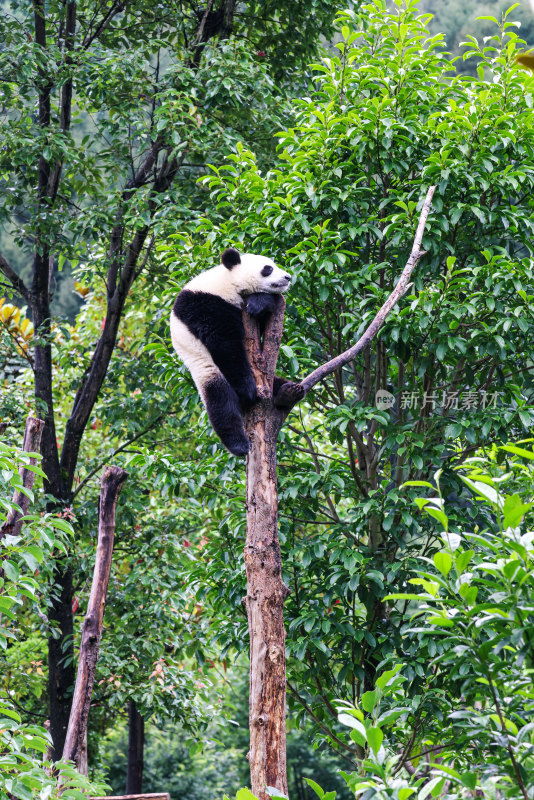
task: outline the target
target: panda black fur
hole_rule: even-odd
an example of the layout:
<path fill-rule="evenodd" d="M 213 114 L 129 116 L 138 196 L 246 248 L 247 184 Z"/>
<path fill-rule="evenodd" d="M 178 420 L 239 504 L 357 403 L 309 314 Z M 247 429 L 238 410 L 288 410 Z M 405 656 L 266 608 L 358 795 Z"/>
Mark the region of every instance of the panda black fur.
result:
<path fill-rule="evenodd" d="M 251 447 L 244 430 L 242 414 L 257 400 L 256 387 L 245 350 L 242 308 L 245 301 L 247 311 L 264 323 L 276 305 L 275 295 L 285 292 L 289 288 L 291 277 L 271 260 L 260 255 L 241 254 L 232 247 L 222 253 L 220 265 L 199 274 L 184 286 L 174 304 L 170 321 L 172 343 L 178 355 L 189 369 L 206 408 L 213 428 L 229 451 L 238 456 L 245 456 Z M 305 394 L 300 386 L 276 377 L 273 388 L 275 405 L 289 407 Z"/>

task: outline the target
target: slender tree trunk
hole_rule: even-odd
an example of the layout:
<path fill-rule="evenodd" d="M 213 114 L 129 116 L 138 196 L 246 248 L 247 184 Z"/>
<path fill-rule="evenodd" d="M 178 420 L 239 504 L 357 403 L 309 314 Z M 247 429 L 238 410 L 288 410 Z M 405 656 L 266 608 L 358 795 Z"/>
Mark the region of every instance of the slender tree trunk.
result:
<path fill-rule="evenodd" d="M 244 318 L 247 351 L 258 390 L 259 401 L 245 417 L 246 430 L 252 445 L 247 461 L 247 534 L 245 552 L 247 583 L 246 602 L 250 642 L 250 691 L 249 704 L 251 789 L 260 800 L 268 800 L 267 787 L 274 787 L 287 796 L 286 739 L 285 725 L 286 698 L 285 630 L 283 616 L 283 604 L 288 592 L 281 575 L 281 555 L 278 535 L 277 512 L 278 507 L 276 440 L 285 415 L 274 407 L 272 400 L 272 386 L 282 331 L 285 302 L 280 296 L 278 308 L 267 323 L 262 345 L 257 323 L 245 313 Z"/>
<path fill-rule="evenodd" d="M 37 342 L 34 351 L 34 392 L 37 411 L 45 422 L 41 443 L 42 467 L 45 473 L 44 488 L 47 493 L 55 498 L 60 508 L 68 503 L 66 496 L 62 493 L 55 425 L 53 398 L 50 297 L 50 275 L 54 261 L 47 243 L 38 240 L 33 259 L 32 282 L 29 296 Z M 72 575 L 59 564 L 54 576 L 59 588 L 49 610 L 48 616 L 54 630 L 48 641 L 50 730 L 54 745 L 53 755 L 56 759 L 61 756 L 69 717 L 71 695 L 74 678 L 73 658 Z M 56 190 L 50 182 L 52 172 L 50 163 L 43 154 L 39 157 L 38 180 L 39 212 L 46 214 L 50 210 Z M 50 87 L 45 67 L 41 66 L 39 70 L 40 83 L 38 99 L 38 118 L 40 127 L 44 130 L 49 130 L 51 121 Z M 42 50 L 44 55 L 47 49 L 47 20 L 44 0 L 33 0 L 35 42 Z"/>
<path fill-rule="evenodd" d="M 74 761 L 79 769 L 83 756 L 83 745 L 87 730 L 87 725 L 103 623 L 104 610 L 112 560 L 115 526 L 115 511 L 119 493 L 127 476 L 126 470 L 113 466 L 105 469 L 102 479 L 99 508 L 99 529 L 94 571 L 86 616 L 82 627 L 80 651 L 76 681 L 67 733 L 63 753 L 63 759 Z"/>
<path fill-rule="evenodd" d="M 134 700 L 130 700 L 129 705 L 129 730 L 127 773 L 125 794 L 142 794 L 142 788 L 144 761 L 144 720 L 138 710 Z"/>
<path fill-rule="evenodd" d="M 52 598 L 52 602 L 48 614 L 49 621 L 54 623 L 58 636 L 50 636 L 48 640 L 48 667 L 49 711 L 50 731 L 53 743 L 51 756 L 54 761 L 62 758 L 71 709 L 72 694 L 75 678 L 73 639 L 74 630 L 72 608 L 72 572 L 68 570 L 59 574 L 55 573 L 55 580 L 59 587 L 59 595 Z"/>

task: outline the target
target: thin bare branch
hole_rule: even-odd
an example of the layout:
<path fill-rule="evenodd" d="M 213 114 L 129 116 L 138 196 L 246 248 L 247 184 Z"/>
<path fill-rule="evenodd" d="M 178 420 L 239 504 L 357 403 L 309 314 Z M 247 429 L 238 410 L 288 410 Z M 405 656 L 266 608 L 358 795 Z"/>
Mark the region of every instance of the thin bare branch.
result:
<path fill-rule="evenodd" d="M 166 410 L 160 414 L 146 427 L 131 438 L 130 438 L 111 453 L 106 456 L 104 460 L 97 464 L 97 466 L 92 470 L 88 474 L 72 494 L 72 499 L 85 488 L 95 474 L 108 462 L 114 459 L 116 455 L 124 450 L 137 440 L 153 429 L 163 418 L 168 416 L 174 412 Z"/>
<path fill-rule="evenodd" d="M 203 15 L 196 35 L 194 40 L 193 45 L 196 48 L 198 44 L 202 41 L 205 25 L 213 4 L 213 0 L 208 0 L 207 6 Z"/>
<path fill-rule="evenodd" d="M 124 2 L 117 2 L 112 5 L 107 12 L 93 33 L 87 35 L 82 44 L 82 49 L 88 49 L 92 43 L 105 29 L 116 15 L 124 10 L 126 3 Z"/>
<path fill-rule="evenodd" d="M 307 376 L 301 383 L 307 393 L 313 386 L 336 370 L 350 362 L 369 344 L 376 334 L 393 308 L 406 291 L 412 273 L 418 261 L 424 253 L 421 249 L 421 243 L 434 192 L 437 187 L 431 186 L 428 190 L 421 212 L 413 246 L 409 258 L 396 286 L 371 323 L 355 345 L 329 361 L 323 364 Z"/>

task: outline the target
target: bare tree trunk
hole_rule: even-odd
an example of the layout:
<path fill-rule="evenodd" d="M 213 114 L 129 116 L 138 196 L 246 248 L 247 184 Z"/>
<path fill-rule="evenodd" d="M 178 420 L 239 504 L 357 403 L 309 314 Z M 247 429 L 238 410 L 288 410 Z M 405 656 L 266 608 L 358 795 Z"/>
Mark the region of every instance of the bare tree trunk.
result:
<path fill-rule="evenodd" d="M 18 508 L 10 510 L 6 519 L 0 528 L 0 540 L 7 535 L 18 535 L 22 527 L 22 518 L 27 514 L 30 501 L 29 497 L 21 491 L 15 490 L 12 501 Z M 40 419 L 28 416 L 26 424 L 22 450 L 26 453 L 39 453 L 42 433 L 45 423 Z M 35 474 L 31 469 L 21 466 L 19 470 L 22 486 L 27 490 L 32 490 L 35 478 Z M 29 464 L 35 466 L 37 458 L 29 458 Z"/>
<path fill-rule="evenodd" d="M 283 616 L 283 606 L 288 590 L 281 578 L 281 554 L 278 536 L 277 513 L 278 509 L 276 443 L 278 434 L 285 415 L 274 407 L 272 400 L 273 381 L 282 332 L 285 301 L 280 296 L 278 307 L 267 324 L 262 345 L 257 323 L 245 313 L 244 318 L 247 352 L 258 390 L 259 401 L 245 417 L 245 426 L 252 445 L 247 461 L 247 533 L 245 551 L 247 582 L 246 602 L 250 641 L 250 689 L 249 706 L 250 748 L 248 756 L 250 764 L 252 793 L 261 800 L 268 800 L 267 787 L 274 787 L 287 796 L 286 741 L 285 725 L 286 697 L 285 632 Z"/>
<path fill-rule="evenodd" d="M 130 700 L 129 705 L 129 732 L 127 773 L 125 794 L 142 794 L 142 789 L 144 758 L 144 720 L 138 710 L 134 700 Z"/>
<path fill-rule="evenodd" d="M 102 478 L 99 508 L 99 521 L 98 538 L 93 578 L 86 616 L 82 627 L 80 651 L 76 681 L 63 753 L 63 759 L 74 761 L 78 769 L 81 763 L 86 732 L 94 678 L 100 643 L 106 597 L 111 567 L 115 527 L 115 511 L 119 493 L 128 473 L 121 468 L 113 466 L 105 469 Z"/>

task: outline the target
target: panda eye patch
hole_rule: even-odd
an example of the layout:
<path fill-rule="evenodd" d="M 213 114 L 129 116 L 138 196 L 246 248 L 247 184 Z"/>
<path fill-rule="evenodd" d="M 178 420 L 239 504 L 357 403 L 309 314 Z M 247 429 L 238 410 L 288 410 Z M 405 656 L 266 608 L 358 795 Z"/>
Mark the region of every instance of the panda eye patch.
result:
<path fill-rule="evenodd" d="M 261 271 L 261 275 L 264 277 L 271 275 L 273 271 L 273 267 L 270 265 L 265 265 Z"/>

